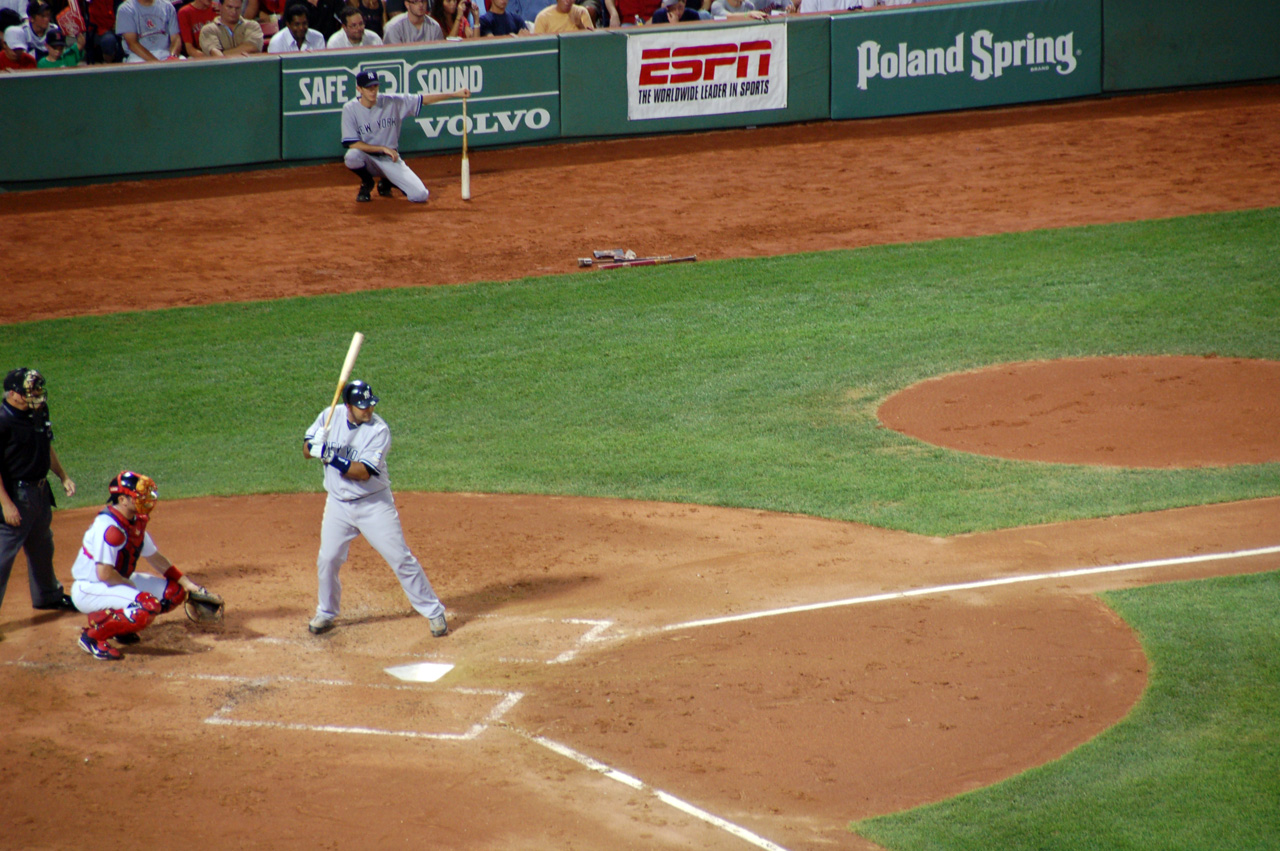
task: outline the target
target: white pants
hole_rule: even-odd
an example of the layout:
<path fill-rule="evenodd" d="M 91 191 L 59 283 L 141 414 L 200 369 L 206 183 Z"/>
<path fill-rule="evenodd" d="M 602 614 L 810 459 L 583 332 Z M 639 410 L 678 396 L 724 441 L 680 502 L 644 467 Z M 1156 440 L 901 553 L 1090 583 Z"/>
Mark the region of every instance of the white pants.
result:
<path fill-rule="evenodd" d="M 354 172 L 365 167 L 376 177 L 385 177 L 405 194 L 410 202 L 421 203 L 428 201 L 429 192 L 419 178 L 407 165 L 402 156 L 393 162 L 389 157 L 371 154 L 352 148 L 348 148 L 344 158 L 345 165 Z"/>
<path fill-rule="evenodd" d="M 163 600 L 167 582 L 166 578 L 136 571 L 129 579 L 135 585 L 108 585 L 102 582 L 77 580 L 72 584 L 71 597 L 78 610 L 87 614 L 108 609 L 126 609 L 134 602 L 139 593 L 144 592 L 150 593 L 158 600 Z"/>
<path fill-rule="evenodd" d="M 335 618 L 340 609 L 341 586 L 338 570 L 347 559 L 351 542 L 361 533 L 392 568 L 413 608 L 424 617 L 435 617 L 444 613 L 445 608 L 434 591 L 421 566 L 405 542 L 401 524 L 391 491 L 387 489 L 366 497 L 351 501 L 342 501 L 331 496 L 327 498 L 322 522 L 320 551 L 317 559 L 318 591 L 317 616 Z"/>

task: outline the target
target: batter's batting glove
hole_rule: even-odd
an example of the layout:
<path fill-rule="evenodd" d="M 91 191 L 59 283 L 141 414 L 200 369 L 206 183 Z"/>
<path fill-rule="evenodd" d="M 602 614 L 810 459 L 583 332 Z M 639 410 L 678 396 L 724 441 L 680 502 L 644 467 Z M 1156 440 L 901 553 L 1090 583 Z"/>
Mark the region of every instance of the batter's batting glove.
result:
<path fill-rule="evenodd" d="M 312 458 L 323 458 L 326 447 L 326 444 L 321 441 L 317 440 L 308 444 L 308 450 Z"/>

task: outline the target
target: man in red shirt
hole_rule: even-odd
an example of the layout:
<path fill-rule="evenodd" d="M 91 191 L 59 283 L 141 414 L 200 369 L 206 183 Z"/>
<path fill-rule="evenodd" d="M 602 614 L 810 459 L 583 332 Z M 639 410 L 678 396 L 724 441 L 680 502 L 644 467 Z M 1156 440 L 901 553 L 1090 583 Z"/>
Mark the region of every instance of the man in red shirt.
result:
<path fill-rule="evenodd" d="M 0 50 L 0 71 L 35 69 L 37 60 L 30 54 L 20 50 L 13 50 L 6 42 Z M 0 32 L 0 41 L 3 41 L 3 32 Z"/>
<path fill-rule="evenodd" d="M 192 0 L 178 9 L 178 18 L 180 34 L 187 56 L 192 59 L 210 58 L 200 47 L 200 31 L 202 27 L 216 19 L 218 15 L 212 4 L 212 0 Z"/>
<path fill-rule="evenodd" d="M 661 4 L 661 0 L 614 0 L 613 4 L 620 17 L 622 24 L 648 23 Z"/>
<path fill-rule="evenodd" d="M 90 62 L 114 63 L 120 61 L 123 53 L 120 41 L 115 31 L 116 23 L 116 0 L 88 0 L 88 36 L 87 55 Z"/>

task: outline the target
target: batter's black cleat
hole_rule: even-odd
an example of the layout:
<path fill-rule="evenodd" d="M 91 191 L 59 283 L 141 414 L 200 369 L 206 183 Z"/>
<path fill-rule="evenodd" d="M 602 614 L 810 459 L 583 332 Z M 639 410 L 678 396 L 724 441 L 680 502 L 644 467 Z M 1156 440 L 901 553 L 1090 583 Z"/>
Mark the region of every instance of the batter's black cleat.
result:
<path fill-rule="evenodd" d="M 445 615 L 443 613 L 437 616 L 429 618 L 429 623 L 432 636 L 438 638 L 447 635 L 449 631 Z"/>
<path fill-rule="evenodd" d="M 308 628 L 311 633 L 317 635 L 327 632 L 333 628 L 335 619 L 318 614 L 308 623 Z"/>
<path fill-rule="evenodd" d="M 386 178 L 381 178 L 377 184 L 377 191 L 380 196 L 385 197 L 392 197 L 393 184 Z"/>
<path fill-rule="evenodd" d="M 372 184 L 362 184 L 356 197 L 356 202 L 371 202 L 371 196 Z"/>

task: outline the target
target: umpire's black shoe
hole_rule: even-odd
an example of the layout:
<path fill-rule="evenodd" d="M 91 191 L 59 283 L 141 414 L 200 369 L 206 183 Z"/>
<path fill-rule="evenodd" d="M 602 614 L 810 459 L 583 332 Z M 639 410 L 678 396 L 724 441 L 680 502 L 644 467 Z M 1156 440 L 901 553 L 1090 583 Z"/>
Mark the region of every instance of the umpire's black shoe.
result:
<path fill-rule="evenodd" d="M 362 184 L 356 197 L 356 202 L 370 202 L 372 186 L 371 184 Z"/>
<path fill-rule="evenodd" d="M 377 184 L 377 191 L 380 196 L 385 197 L 392 197 L 393 184 L 386 178 L 381 178 Z"/>
<path fill-rule="evenodd" d="M 114 636 L 114 639 L 118 644 L 126 646 L 137 645 L 141 641 L 140 636 L 136 633 L 125 633 Z"/>
<path fill-rule="evenodd" d="M 56 601 L 50 604 L 35 606 L 32 607 L 39 610 L 77 611 L 76 606 L 69 595 L 63 593 Z"/>

